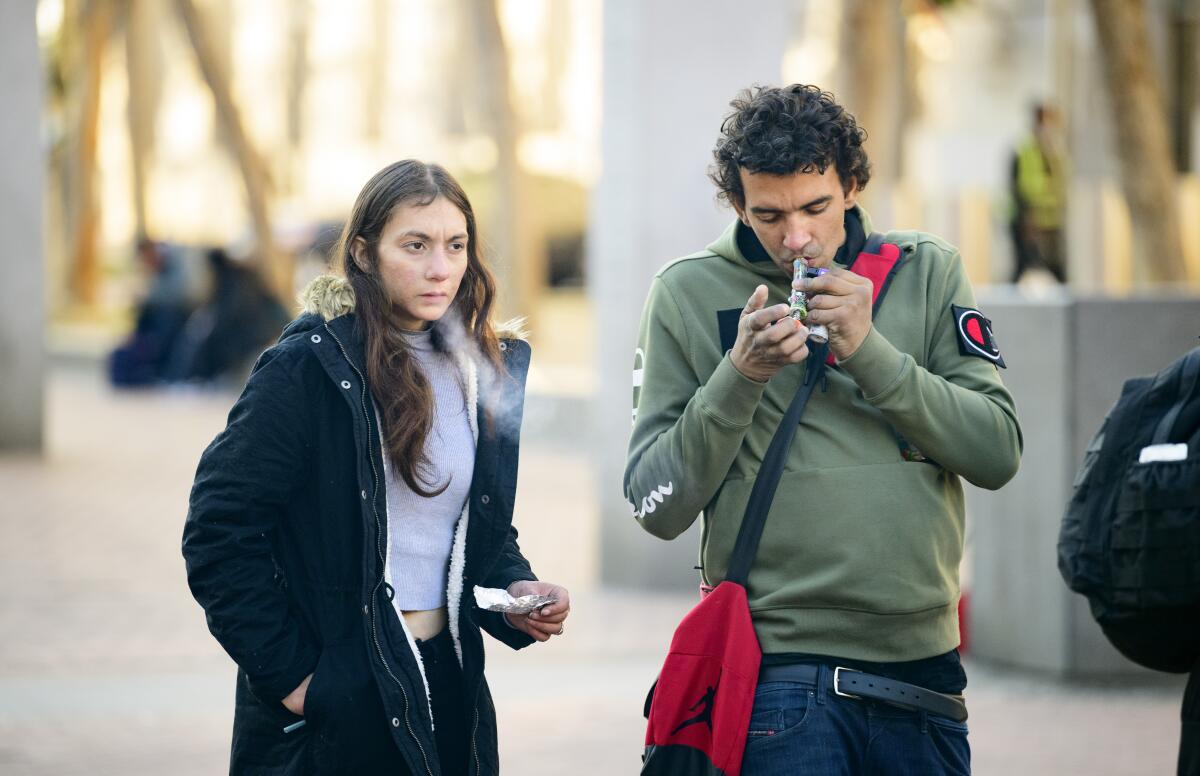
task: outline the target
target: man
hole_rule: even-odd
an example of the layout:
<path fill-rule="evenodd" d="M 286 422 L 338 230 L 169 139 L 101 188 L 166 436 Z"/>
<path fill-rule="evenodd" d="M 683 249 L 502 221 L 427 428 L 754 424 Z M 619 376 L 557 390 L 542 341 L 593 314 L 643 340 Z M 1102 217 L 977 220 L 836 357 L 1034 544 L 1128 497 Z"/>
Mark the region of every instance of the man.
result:
<path fill-rule="evenodd" d="M 184 255 L 174 246 L 141 237 L 136 244 L 137 256 L 147 276 L 148 288 L 143 298 L 138 302 L 134 329 L 123 343 L 112 352 L 109 361 L 109 373 L 112 383 L 117 386 L 141 386 L 172 378 L 172 364 L 178 354 L 188 319 L 199 304 L 198 284 L 191 274 Z"/>
<path fill-rule="evenodd" d="M 1018 282 L 1024 273 L 1032 269 L 1049 271 L 1060 284 L 1066 282 L 1062 240 L 1063 221 L 1065 213 L 1065 164 L 1058 137 L 1058 113 L 1051 105 L 1037 104 L 1033 111 L 1033 132 L 1019 144 L 1013 155 L 1010 180 L 1013 208 L 1011 228 L 1015 257 L 1013 283 Z"/>
<path fill-rule="evenodd" d="M 705 585 L 721 582 L 764 452 L 808 370 L 808 328 L 787 316 L 793 261 L 799 257 L 829 273 L 797 284 L 809 297 L 807 325 L 826 325 L 833 362 L 805 411 L 773 503 L 747 587 L 753 621 L 764 658 L 741 772 L 754 776 L 799 773 L 968 773 L 967 726 L 940 712 L 959 709 L 966 679 L 959 657 L 958 570 L 963 548 L 964 510 L 960 477 L 985 488 L 998 489 L 1016 473 L 1022 442 L 1012 400 L 996 370 L 1003 363 L 986 318 L 979 314 L 957 250 L 942 240 L 921 232 L 888 232 L 880 252 L 900 256 L 877 315 L 872 315 L 873 283 L 847 268 L 866 246 L 873 227 L 856 198 L 871 176 L 862 131 L 831 95 L 809 85 L 743 91 L 723 125 L 710 176 L 738 217 L 707 249 L 670 263 L 655 276 L 644 311 L 635 363 L 635 419 L 624 484 L 636 518 L 647 531 L 666 540 L 681 534 L 703 511 L 700 555 Z M 835 683 L 839 667 L 865 671 L 895 692 L 918 693 L 920 703 L 887 704 L 839 695 Z"/>

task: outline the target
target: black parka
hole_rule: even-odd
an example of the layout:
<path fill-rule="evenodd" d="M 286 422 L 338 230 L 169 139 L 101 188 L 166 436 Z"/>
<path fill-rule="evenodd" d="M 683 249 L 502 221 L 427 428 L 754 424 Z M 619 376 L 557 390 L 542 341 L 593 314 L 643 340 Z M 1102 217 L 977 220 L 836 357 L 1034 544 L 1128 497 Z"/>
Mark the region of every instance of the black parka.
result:
<path fill-rule="evenodd" d="M 182 541 L 189 586 L 205 611 L 210 630 L 238 665 L 231 774 L 397 773 L 399 754 L 413 775 L 440 776 L 424 677 L 410 637 L 393 609 L 383 577 L 387 519 L 379 429 L 365 377 L 362 342 L 352 312 L 328 320 L 310 311 L 291 323 L 277 344 L 260 357 L 222 432 L 201 456 Z M 498 773 L 495 712 L 483 674 L 484 650 L 479 628 L 517 649 L 533 639 L 507 625 L 501 616 L 474 607 L 473 586 L 505 588 L 514 581 L 536 579 L 520 552 L 512 523 L 524 386 L 531 351 L 520 339 L 501 339 L 506 375 L 478 381 L 478 439 L 472 484 L 460 531 L 466 534 L 449 579 L 448 602 L 452 632 L 462 660 L 468 729 L 471 733 L 470 774 L 481 776 Z M 285 733 L 284 728 L 299 721 L 280 702 L 311 673 L 303 726 Z"/>

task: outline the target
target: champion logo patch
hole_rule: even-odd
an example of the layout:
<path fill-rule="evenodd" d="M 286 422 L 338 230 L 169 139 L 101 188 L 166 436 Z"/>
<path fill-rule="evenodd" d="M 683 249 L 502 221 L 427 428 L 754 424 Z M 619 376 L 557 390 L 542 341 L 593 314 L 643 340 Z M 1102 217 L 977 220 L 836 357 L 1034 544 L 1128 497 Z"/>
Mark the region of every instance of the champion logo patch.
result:
<path fill-rule="evenodd" d="M 985 359 L 1000 367 L 1007 368 L 995 340 L 990 320 L 985 317 L 976 309 L 951 305 L 960 353 L 965 356 L 973 356 Z"/>

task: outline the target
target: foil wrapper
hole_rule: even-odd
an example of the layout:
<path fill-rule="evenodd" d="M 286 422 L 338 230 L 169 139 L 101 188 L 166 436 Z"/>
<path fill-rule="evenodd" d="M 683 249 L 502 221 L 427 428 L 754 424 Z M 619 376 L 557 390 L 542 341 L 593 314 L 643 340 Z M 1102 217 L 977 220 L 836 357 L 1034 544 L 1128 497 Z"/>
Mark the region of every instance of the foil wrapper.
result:
<path fill-rule="evenodd" d="M 550 596 L 534 595 L 529 595 L 514 597 L 502 589 L 483 588 L 476 585 L 474 592 L 477 606 L 481 609 L 506 613 L 523 615 L 528 614 L 544 606 L 554 603 L 558 600 Z"/>

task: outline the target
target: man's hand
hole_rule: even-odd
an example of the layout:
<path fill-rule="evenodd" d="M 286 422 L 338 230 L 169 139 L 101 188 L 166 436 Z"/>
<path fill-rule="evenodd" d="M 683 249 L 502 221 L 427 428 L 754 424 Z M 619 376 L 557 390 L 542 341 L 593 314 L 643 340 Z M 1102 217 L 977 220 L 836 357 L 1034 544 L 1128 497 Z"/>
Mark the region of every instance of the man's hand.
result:
<path fill-rule="evenodd" d="M 834 268 L 818 278 L 802 278 L 792 285 L 807 294 L 809 314 L 806 323 L 827 325 L 829 332 L 829 346 L 835 357 L 840 360 L 847 359 L 857 351 L 872 329 L 873 281 L 842 268 Z"/>
<path fill-rule="evenodd" d="M 533 581 L 517 581 L 508 586 L 507 592 L 515 598 L 530 594 L 553 597 L 556 603 L 547 605 L 527 615 L 504 614 L 508 621 L 514 628 L 523 632 L 540 642 L 548 641 L 552 636 L 562 636 L 565 630 L 564 620 L 569 616 L 570 604 L 568 591 L 563 587 L 549 583 Z"/>
<path fill-rule="evenodd" d="M 738 334 L 730 354 L 733 365 L 742 375 L 759 382 L 766 382 L 785 365 L 803 362 L 809 353 L 806 343 L 809 333 L 805 325 L 788 317 L 789 305 L 779 304 L 764 309 L 768 291 L 766 285 L 760 285 L 754 291 L 742 312 L 738 327 Z"/>
<path fill-rule="evenodd" d="M 298 687 L 282 700 L 282 704 L 289 712 L 302 717 L 304 713 L 304 703 L 306 695 L 312 676 L 310 673 L 301 683 Z"/>

